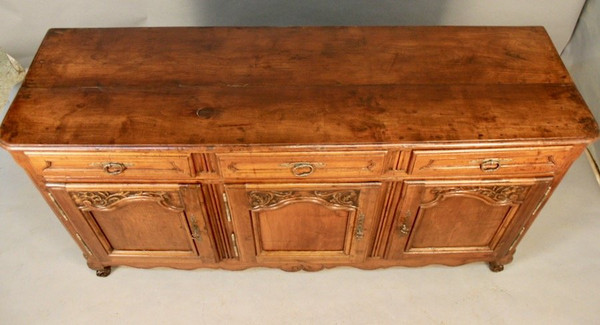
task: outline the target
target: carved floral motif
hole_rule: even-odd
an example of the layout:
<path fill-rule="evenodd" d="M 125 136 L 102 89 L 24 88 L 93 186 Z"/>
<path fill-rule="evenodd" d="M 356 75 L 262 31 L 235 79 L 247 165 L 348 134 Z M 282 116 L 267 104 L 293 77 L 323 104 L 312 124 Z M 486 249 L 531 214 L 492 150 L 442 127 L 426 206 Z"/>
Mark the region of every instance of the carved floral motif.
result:
<path fill-rule="evenodd" d="M 72 199 L 79 208 L 88 210 L 93 208 L 103 210 L 111 209 L 115 205 L 122 200 L 135 199 L 156 199 L 162 205 L 168 208 L 179 210 L 183 209 L 183 205 L 178 193 L 173 194 L 173 193 L 161 191 L 156 192 L 146 191 L 120 191 L 116 192 L 104 191 L 84 191 L 80 192 L 71 192 Z"/>
<path fill-rule="evenodd" d="M 359 190 L 338 190 L 336 191 L 253 191 L 248 194 L 250 205 L 253 209 L 266 208 L 273 207 L 287 200 L 296 199 L 313 199 L 315 198 L 326 202 L 332 205 L 347 207 L 357 208 L 358 204 Z"/>
<path fill-rule="evenodd" d="M 487 187 L 475 186 L 457 186 L 455 187 L 439 187 L 430 189 L 430 193 L 434 195 L 432 202 L 449 195 L 466 194 L 474 194 L 483 196 L 499 204 L 510 204 L 512 203 L 517 204 L 522 202 L 526 193 L 527 187 L 523 186 L 491 186 Z"/>
<path fill-rule="evenodd" d="M 253 209 L 261 208 L 270 207 L 274 206 L 278 204 L 282 201 L 293 198 L 299 196 L 300 193 L 295 191 L 271 191 L 265 192 L 253 191 L 248 194 L 250 200 L 250 204 Z"/>
<path fill-rule="evenodd" d="M 337 205 L 350 207 L 354 207 L 354 208 L 358 207 L 359 190 L 345 190 L 341 191 L 313 191 L 314 195 L 332 204 Z"/>

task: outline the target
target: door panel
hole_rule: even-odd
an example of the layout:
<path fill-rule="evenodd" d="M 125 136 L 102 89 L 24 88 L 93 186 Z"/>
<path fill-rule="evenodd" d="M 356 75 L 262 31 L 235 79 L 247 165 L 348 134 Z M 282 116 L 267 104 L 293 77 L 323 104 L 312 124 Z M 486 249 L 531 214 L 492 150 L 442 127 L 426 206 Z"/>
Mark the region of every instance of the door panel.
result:
<path fill-rule="evenodd" d="M 71 184 L 64 186 L 58 186 L 49 188 L 60 205 L 64 207 L 79 228 L 86 228 L 85 232 L 94 234 L 85 239 L 100 244 L 94 247 L 102 247 L 102 254 L 110 258 L 139 257 L 191 257 L 200 255 L 203 260 L 210 261 L 214 260 L 206 225 L 205 214 L 202 210 L 200 192 L 194 188 L 182 187 L 175 185 L 144 185 L 106 184 Z"/>
<path fill-rule="evenodd" d="M 524 224 L 544 195 L 551 182 L 551 178 L 504 181 L 407 181 L 404 188 L 404 198 L 397 216 L 395 226 L 396 232 L 392 237 L 387 256 L 391 258 L 400 258 L 404 254 L 444 254 L 476 252 L 492 255 L 510 244 L 510 237 L 514 235 L 516 230 Z"/>
<path fill-rule="evenodd" d="M 242 260 L 274 262 L 295 261 L 325 262 L 358 261 L 364 259 L 376 212 L 380 183 L 373 184 L 317 184 L 231 185 L 226 187 L 233 209 L 233 219 L 238 236 Z"/>
<path fill-rule="evenodd" d="M 411 236 L 406 250 L 410 252 L 422 250 L 443 249 L 481 250 L 492 251 L 497 237 L 502 235 L 501 226 L 505 220 L 508 224 L 514 215 L 512 206 L 495 206 L 489 202 L 475 197 L 468 197 L 456 196 L 441 200 L 430 206 L 422 205 L 417 212 L 416 220 L 413 228 L 414 232 Z"/>
<path fill-rule="evenodd" d="M 298 201 L 292 204 L 288 204 L 277 209 L 252 212 L 253 220 L 256 224 L 255 233 L 264 251 L 345 251 L 347 234 L 353 230 L 348 228 L 353 225 L 353 210 L 343 209 L 331 209 L 319 203 Z"/>
<path fill-rule="evenodd" d="M 185 225 L 185 216 L 183 211 L 173 210 L 164 207 L 152 200 L 131 200 L 122 203 L 109 210 L 99 210 L 93 209 L 87 211 L 89 221 L 96 222 L 99 228 L 105 236 L 112 250 L 127 251 L 159 251 L 163 250 L 174 251 L 192 251 L 188 238 L 189 229 Z"/>

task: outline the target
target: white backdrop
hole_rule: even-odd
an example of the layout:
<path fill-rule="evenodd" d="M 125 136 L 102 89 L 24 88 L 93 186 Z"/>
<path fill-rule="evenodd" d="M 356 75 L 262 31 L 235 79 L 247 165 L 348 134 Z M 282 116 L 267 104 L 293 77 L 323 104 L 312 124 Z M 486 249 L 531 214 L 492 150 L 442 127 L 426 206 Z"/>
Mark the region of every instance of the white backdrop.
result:
<path fill-rule="evenodd" d="M 339 0 L 335 1 L 319 0 L 180 0 L 158 1 L 130 0 L 56 0 L 44 1 L 22 0 L 0 0 L 0 46 L 24 65 L 28 66 L 47 29 L 55 27 L 180 26 L 245 26 L 268 25 L 284 26 L 293 25 L 540 25 L 545 26 L 559 51 L 563 49 L 570 37 L 585 0 L 419 0 L 371 0 Z"/>
<path fill-rule="evenodd" d="M 600 121 L 600 0 L 588 0 L 571 41 L 565 49 L 563 53 L 562 58 L 570 72 L 577 86 L 597 120 Z M 598 170 L 600 170 L 600 141 L 597 141 L 589 147 L 590 151 L 596 162 Z"/>

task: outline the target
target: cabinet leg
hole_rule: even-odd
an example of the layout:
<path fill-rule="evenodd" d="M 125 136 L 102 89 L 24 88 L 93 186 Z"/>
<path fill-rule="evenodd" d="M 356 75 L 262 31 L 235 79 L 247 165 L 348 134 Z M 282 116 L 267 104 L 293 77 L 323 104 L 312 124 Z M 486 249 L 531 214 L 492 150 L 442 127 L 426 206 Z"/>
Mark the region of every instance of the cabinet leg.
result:
<path fill-rule="evenodd" d="M 96 275 L 99 277 L 107 277 L 111 272 L 111 266 L 105 266 L 97 259 L 93 256 L 84 254 L 84 256 L 87 260 L 87 266 L 91 269 L 96 271 Z"/>
<path fill-rule="evenodd" d="M 511 263 L 513 260 L 513 256 L 515 251 L 514 250 L 510 252 L 509 252 L 505 255 L 500 257 L 496 257 L 496 259 L 495 260 L 488 263 L 489 267 L 492 272 L 500 272 L 504 270 L 504 266 L 507 264 Z"/>
<path fill-rule="evenodd" d="M 107 277 L 111 272 L 111 268 L 112 267 L 108 266 L 103 268 L 102 269 L 96 270 L 96 275 L 99 277 Z"/>
<path fill-rule="evenodd" d="M 490 262 L 488 263 L 489 267 L 492 272 L 500 272 L 504 270 L 504 264 L 500 264 L 500 263 L 493 261 L 495 262 Z"/>

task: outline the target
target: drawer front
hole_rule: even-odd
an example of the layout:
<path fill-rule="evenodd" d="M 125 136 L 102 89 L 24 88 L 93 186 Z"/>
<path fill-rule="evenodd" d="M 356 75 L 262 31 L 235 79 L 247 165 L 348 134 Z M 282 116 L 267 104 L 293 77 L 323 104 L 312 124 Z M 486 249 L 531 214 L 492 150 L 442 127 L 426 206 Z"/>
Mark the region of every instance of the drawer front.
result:
<path fill-rule="evenodd" d="M 455 150 L 415 150 L 408 172 L 413 175 L 432 176 L 473 175 L 481 176 L 503 174 L 542 174 L 553 173 L 561 168 L 568 159 L 572 147 L 534 147 L 530 148 Z"/>
<path fill-rule="evenodd" d="M 369 177 L 381 175 L 384 167 L 385 151 L 371 151 L 367 152 L 343 152 L 309 153 L 302 152 L 294 153 L 255 153 L 233 154 L 222 154 L 218 156 L 219 165 L 223 177 L 228 178 L 290 178 L 294 179 L 321 178 L 364 177 Z"/>
<path fill-rule="evenodd" d="M 27 152 L 34 170 L 48 180 L 89 179 L 124 179 L 128 178 L 149 179 L 192 178 L 189 156 L 184 154 L 149 154 L 141 153 L 137 154 L 127 153 L 81 153 Z"/>

